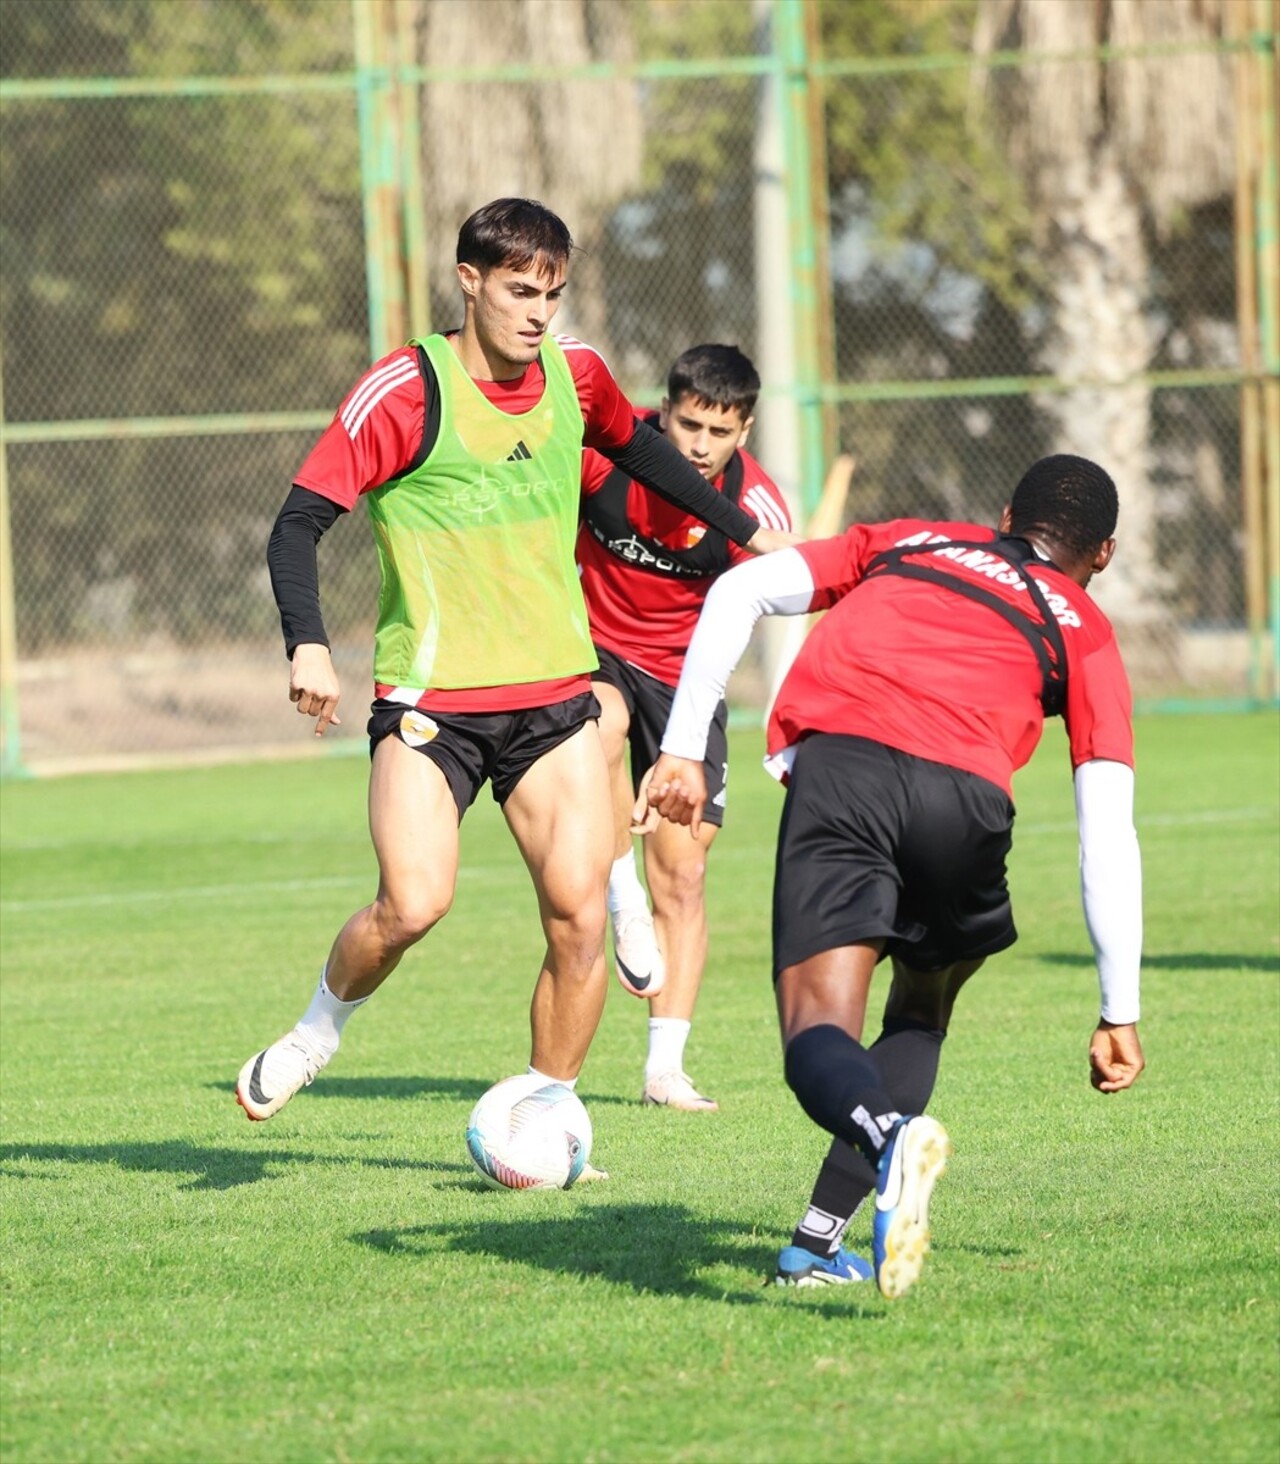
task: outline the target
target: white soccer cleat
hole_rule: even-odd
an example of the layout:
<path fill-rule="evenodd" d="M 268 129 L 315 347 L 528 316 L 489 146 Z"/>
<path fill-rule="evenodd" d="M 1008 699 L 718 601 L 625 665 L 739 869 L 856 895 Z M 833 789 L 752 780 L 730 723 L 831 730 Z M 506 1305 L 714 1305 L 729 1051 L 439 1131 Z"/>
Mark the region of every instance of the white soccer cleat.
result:
<path fill-rule="evenodd" d="M 316 1049 L 296 1027 L 269 1047 L 249 1059 L 240 1071 L 236 1089 L 236 1100 L 252 1121 L 268 1120 L 285 1105 L 299 1089 L 312 1083 L 316 1075 L 328 1062 L 332 1054 Z"/>
<path fill-rule="evenodd" d="M 665 1106 L 688 1112 L 718 1112 L 718 1102 L 698 1093 L 689 1077 L 681 1071 L 671 1071 L 647 1078 L 642 1093 L 642 1103 L 646 1105 Z"/>
<path fill-rule="evenodd" d="M 665 981 L 665 963 L 657 942 L 652 915 L 648 908 L 643 906 L 636 909 L 627 909 L 611 914 L 616 971 L 619 982 L 630 994 L 647 999 L 661 991 Z"/>

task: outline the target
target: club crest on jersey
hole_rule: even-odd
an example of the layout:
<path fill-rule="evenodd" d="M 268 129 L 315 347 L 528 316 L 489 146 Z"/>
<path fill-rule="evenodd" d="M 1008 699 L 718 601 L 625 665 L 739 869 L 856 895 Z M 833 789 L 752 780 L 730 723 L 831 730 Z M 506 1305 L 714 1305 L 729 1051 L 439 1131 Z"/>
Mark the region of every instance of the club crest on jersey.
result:
<path fill-rule="evenodd" d="M 400 724 L 400 735 L 406 745 L 415 748 L 425 746 L 438 735 L 439 727 L 431 718 L 416 710 L 409 710 L 403 714 Z"/>

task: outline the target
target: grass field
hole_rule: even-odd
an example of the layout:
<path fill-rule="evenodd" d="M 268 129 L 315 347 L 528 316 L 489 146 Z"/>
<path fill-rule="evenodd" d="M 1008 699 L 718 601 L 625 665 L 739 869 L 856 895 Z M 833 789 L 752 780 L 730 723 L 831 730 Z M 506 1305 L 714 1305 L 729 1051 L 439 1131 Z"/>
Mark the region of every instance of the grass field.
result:
<path fill-rule="evenodd" d="M 1022 936 L 961 998 L 932 1111 L 950 1127 L 957 1156 L 934 1201 L 934 1250 L 917 1290 L 893 1305 L 865 1286 L 812 1296 L 763 1284 L 804 1203 L 824 1143 L 783 1086 L 767 976 L 770 851 L 780 796 L 753 766 L 759 736 L 738 734 L 729 824 L 711 860 L 712 956 L 688 1065 L 724 1111 L 696 1117 L 640 1108 L 644 1007 L 615 986 L 581 1084 L 610 1181 L 565 1193 L 497 1194 L 472 1176 L 461 1134 L 476 1096 L 527 1060 L 527 1002 L 541 947 L 525 871 L 488 798 L 463 825 L 464 870 L 454 911 L 348 1028 L 342 1053 L 273 1123 L 250 1126 L 231 1096 L 240 1062 L 297 1018 L 337 923 L 372 893 L 362 759 L 6 785 L 3 791 L 2 1451 L 5 1461 L 802 1461 L 1270 1461 L 1280 1452 L 1279 1092 L 1280 752 L 1274 715 L 1140 721 L 1139 817 L 1146 881 L 1145 1075 L 1133 1092 L 1104 1099 L 1088 1088 L 1085 1054 L 1098 994 L 1079 907 L 1070 781 L 1059 731 L 1021 778 L 1013 883 Z M 850 1242 L 866 1249 L 870 1221 L 857 1217 Z"/>

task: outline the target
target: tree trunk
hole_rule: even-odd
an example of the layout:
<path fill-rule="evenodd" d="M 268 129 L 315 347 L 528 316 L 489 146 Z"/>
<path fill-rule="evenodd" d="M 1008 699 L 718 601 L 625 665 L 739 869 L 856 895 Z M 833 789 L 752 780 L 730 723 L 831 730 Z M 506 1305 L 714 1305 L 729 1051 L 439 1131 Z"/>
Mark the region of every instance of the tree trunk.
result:
<path fill-rule="evenodd" d="M 1106 575 L 1095 583 L 1097 597 L 1113 620 L 1129 629 L 1128 644 L 1148 652 L 1157 648 L 1166 580 L 1156 560 L 1157 505 L 1150 477 L 1151 391 L 1131 380 L 1148 369 L 1152 349 L 1151 332 L 1143 309 L 1150 269 L 1139 200 L 1120 166 L 1113 146 L 1105 141 L 1084 156 L 1064 159 L 1042 169 L 1038 187 L 1048 227 L 1051 326 L 1039 357 L 1042 370 L 1065 379 L 1122 383 L 1040 394 L 1035 405 L 1056 423 L 1056 449 L 1097 460 L 1113 475 L 1120 493 L 1119 550 Z"/>
<path fill-rule="evenodd" d="M 496 197 L 521 196 L 539 199 L 563 217 L 584 253 L 571 270 L 572 283 L 558 322 L 607 352 L 607 317 L 598 255 L 602 227 L 611 206 L 640 183 L 643 128 L 636 83 L 625 79 L 557 79 L 533 82 L 443 81 L 423 86 L 422 129 L 428 242 L 432 263 L 433 318 L 443 327 L 460 322 L 461 311 L 452 250 L 459 226 L 474 209 Z M 426 65 L 464 70 L 505 64 L 554 67 L 630 57 L 631 47 L 627 7 L 589 0 L 419 0 L 418 49 Z"/>

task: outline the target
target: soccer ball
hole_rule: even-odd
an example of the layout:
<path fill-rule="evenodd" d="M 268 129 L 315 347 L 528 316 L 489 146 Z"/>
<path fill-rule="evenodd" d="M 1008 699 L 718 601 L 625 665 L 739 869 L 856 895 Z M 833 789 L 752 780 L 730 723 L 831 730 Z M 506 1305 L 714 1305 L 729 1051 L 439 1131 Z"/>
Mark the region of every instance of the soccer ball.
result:
<path fill-rule="evenodd" d="M 580 1099 L 566 1085 L 534 1074 L 523 1074 L 502 1080 L 483 1094 L 472 1111 L 466 1131 L 467 1150 L 480 1176 L 494 1188 L 527 1189 L 570 1188 L 581 1175 L 590 1154 L 593 1136 L 590 1118 Z"/>

